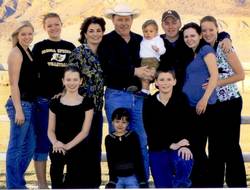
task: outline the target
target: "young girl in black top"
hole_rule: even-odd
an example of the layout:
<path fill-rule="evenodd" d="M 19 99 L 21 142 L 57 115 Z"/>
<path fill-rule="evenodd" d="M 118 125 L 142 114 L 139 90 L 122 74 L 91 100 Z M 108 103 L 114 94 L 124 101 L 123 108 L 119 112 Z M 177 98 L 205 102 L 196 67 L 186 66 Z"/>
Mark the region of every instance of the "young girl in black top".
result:
<path fill-rule="evenodd" d="M 141 151 L 140 150 L 140 143 L 138 137 L 136 133 L 127 129 L 130 120 L 130 116 L 128 110 L 124 108 L 117 108 L 112 115 L 112 122 L 115 132 L 112 133 L 106 136 L 105 142 L 109 172 L 109 176 L 110 180 L 106 187 L 107 188 L 132 188 L 147 187 L 146 179 Z"/>
<path fill-rule="evenodd" d="M 93 103 L 89 98 L 79 95 L 78 90 L 82 82 L 80 70 L 74 66 L 70 66 L 66 68 L 62 82 L 63 81 L 65 88 L 65 94 L 58 98 L 51 100 L 50 106 L 49 117 L 48 136 L 53 146 L 50 151 L 50 156 L 51 162 L 50 173 L 52 185 L 52 188 L 92 188 L 91 183 L 91 166 L 94 166 L 91 163 L 91 149 L 88 145 L 86 137 L 87 137 L 89 132 L 93 115 Z M 66 164 L 67 172 L 64 179 L 63 169 Z"/>

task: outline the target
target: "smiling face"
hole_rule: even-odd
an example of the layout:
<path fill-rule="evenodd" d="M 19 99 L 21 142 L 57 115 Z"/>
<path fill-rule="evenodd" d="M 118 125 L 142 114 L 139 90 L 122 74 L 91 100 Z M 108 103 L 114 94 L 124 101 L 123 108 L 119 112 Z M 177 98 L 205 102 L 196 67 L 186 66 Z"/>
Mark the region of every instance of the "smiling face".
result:
<path fill-rule="evenodd" d="M 95 24 L 94 23 L 90 24 L 88 28 L 86 34 L 85 32 L 85 37 L 87 41 L 88 44 L 96 44 L 94 45 L 98 44 L 97 45 L 101 42 L 103 36 L 103 32 L 101 26 L 99 24 Z"/>
<path fill-rule="evenodd" d="M 114 129 L 115 127 L 116 134 L 121 135 L 125 134 L 126 131 L 129 123 L 126 118 L 127 117 L 123 117 L 120 119 L 114 119 L 112 122 Z"/>
<path fill-rule="evenodd" d="M 217 40 L 218 30 L 218 26 L 217 28 L 215 24 L 213 24 L 215 23 L 210 21 L 206 21 L 201 23 L 201 30 L 203 39 L 208 43 L 213 46 L 215 42 Z"/>
<path fill-rule="evenodd" d="M 34 32 L 32 27 L 26 26 L 22 28 L 21 28 L 19 32 L 18 33 L 17 38 L 20 45 L 24 47 L 28 47 L 31 43 L 33 40 L 33 32 Z"/>
<path fill-rule="evenodd" d="M 60 18 L 56 17 L 48 17 L 44 22 L 44 30 L 48 33 L 49 39 L 54 40 L 52 41 L 56 41 L 60 40 L 61 31 L 62 27 L 62 24 Z"/>
<path fill-rule="evenodd" d="M 155 83 L 157 86 L 161 94 L 162 93 L 167 94 L 172 92 L 173 88 L 176 84 L 176 80 L 172 73 L 168 72 L 161 72 L 156 79 Z"/>
<path fill-rule="evenodd" d="M 157 30 L 156 26 L 155 26 L 152 24 L 151 24 L 147 26 L 143 29 L 143 35 L 145 39 L 150 40 L 157 36 Z"/>
<path fill-rule="evenodd" d="M 122 36 L 128 36 L 130 32 L 133 20 L 132 16 L 123 16 L 115 15 L 112 17 L 112 21 L 114 25 L 115 31 Z"/>
<path fill-rule="evenodd" d="M 82 78 L 81 80 L 80 75 L 78 72 L 70 71 L 71 70 L 64 72 L 64 78 L 62 80 L 63 84 L 65 87 L 66 92 L 70 93 L 74 93 L 79 91 L 78 90 L 80 86 L 82 83 Z"/>
<path fill-rule="evenodd" d="M 181 21 L 178 19 L 172 17 L 168 17 L 163 21 L 162 22 L 162 27 L 166 35 L 166 38 L 170 40 L 170 41 L 175 40 L 177 39 L 179 35 L 179 31 L 181 26 Z"/>
<path fill-rule="evenodd" d="M 201 37 L 195 29 L 190 27 L 191 28 L 188 28 L 183 31 L 184 41 L 188 47 L 193 49 L 194 52 L 197 47 L 198 47 Z"/>

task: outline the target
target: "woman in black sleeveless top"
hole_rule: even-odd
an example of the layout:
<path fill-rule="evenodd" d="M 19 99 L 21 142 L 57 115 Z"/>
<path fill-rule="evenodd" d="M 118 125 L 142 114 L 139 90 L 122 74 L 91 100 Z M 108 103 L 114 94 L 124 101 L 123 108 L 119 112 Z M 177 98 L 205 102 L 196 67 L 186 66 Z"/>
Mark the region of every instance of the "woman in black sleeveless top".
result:
<path fill-rule="evenodd" d="M 23 21 L 12 34 L 13 47 L 9 54 L 8 61 L 9 76 L 11 91 L 11 95 L 6 104 L 6 108 L 10 121 L 10 135 L 6 160 L 6 183 L 7 189 L 22 189 L 26 188 L 25 183 L 24 174 L 33 156 L 35 145 L 35 137 L 33 121 L 34 101 L 36 94 L 36 80 L 37 76 L 35 66 L 29 46 L 33 39 L 34 27 L 27 21 Z"/>

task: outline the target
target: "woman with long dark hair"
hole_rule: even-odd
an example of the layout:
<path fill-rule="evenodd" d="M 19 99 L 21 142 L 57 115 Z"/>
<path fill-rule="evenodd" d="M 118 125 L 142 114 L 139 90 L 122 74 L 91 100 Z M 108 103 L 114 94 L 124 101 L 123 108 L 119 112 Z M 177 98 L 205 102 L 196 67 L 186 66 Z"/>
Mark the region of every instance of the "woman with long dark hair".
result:
<path fill-rule="evenodd" d="M 212 125 L 216 125 L 215 121 L 215 117 L 216 109 L 215 105 L 217 98 L 215 88 L 217 84 L 218 76 L 218 71 L 216 61 L 215 53 L 212 47 L 206 43 L 201 39 L 201 29 L 199 25 L 195 23 L 188 23 L 182 28 L 183 32 L 184 41 L 188 47 L 193 50 L 193 59 L 188 65 L 186 69 L 185 81 L 184 82 L 183 91 L 187 96 L 191 107 L 192 131 L 191 140 L 192 147 L 192 151 L 194 158 L 194 163 L 192 172 L 191 177 L 193 187 L 208 187 L 208 158 L 206 154 L 206 144 L 208 136 L 208 132 Z M 206 90 L 201 86 L 205 83 L 207 83 Z"/>

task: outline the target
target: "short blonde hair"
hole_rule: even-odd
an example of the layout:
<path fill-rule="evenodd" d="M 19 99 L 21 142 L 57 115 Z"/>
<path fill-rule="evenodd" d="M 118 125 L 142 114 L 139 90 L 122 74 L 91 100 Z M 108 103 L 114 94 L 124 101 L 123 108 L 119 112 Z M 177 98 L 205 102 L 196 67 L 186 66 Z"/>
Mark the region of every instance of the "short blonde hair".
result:
<path fill-rule="evenodd" d="M 151 25 L 155 27 L 155 28 L 158 33 L 158 25 L 156 21 L 152 19 L 148 20 L 147 20 L 143 23 L 142 28 L 143 31 L 147 26 Z"/>
<path fill-rule="evenodd" d="M 45 23 L 48 18 L 58 18 L 62 25 L 62 22 L 60 17 L 57 13 L 51 12 L 50 12 L 44 15 L 43 14 L 43 19 L 42 22 L 44 27 L 45 25 Z"/>
<path fill-rule="evenodd" d="M 145 57 L 147 58 L 142 58 L 141 62 L 141 66 L 148 66 L 149 68 L 153 68 L 157 69 L 159 66 L 159 62 L 156 58 L 152 57 L 147 57 L 149 58 Z"/>
<path fill-rule="evenodd" d="M 32 28 L 33 32 L 34 31 L 34 27 L 33 26 L 29 21 L 25 20 L 26 21 L 21 21 L 17 26 L 15 31 L 11 34 L 12 42 L 13 47 L 14 47 L 16 46 L 18 42 L 18 38 L 17 37 L 21 29 L 25 27 L 29 27 Z"/>

